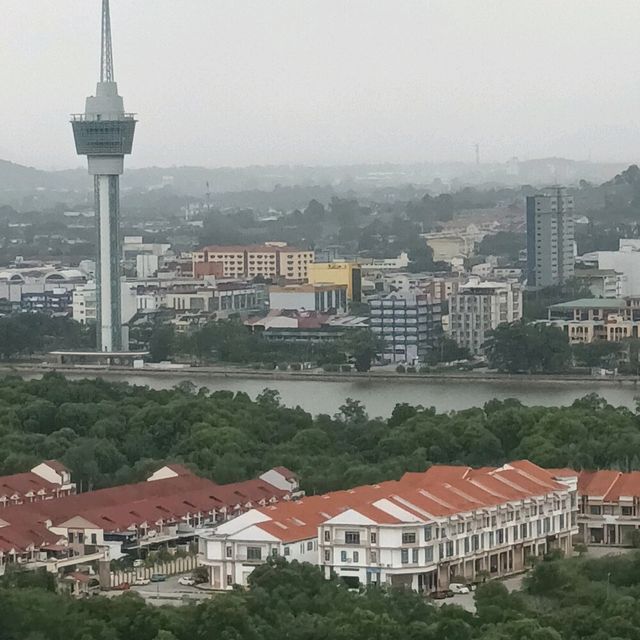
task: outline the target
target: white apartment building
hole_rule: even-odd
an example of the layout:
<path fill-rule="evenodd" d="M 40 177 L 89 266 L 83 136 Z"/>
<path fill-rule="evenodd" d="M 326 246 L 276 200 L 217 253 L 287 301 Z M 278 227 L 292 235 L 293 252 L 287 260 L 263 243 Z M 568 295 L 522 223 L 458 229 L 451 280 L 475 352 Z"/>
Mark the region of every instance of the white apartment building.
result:
<path fill-rule="evenodd" d="M 80 286 L 73 291 L 72 308 L 72 318 L 82 324 L 92 323 L 96 322 L 96 311 L 97 307 L 96 292 L 96 282 L 88 282 L 87 284 Z M 137 311 L 137 295 L 136 288 L 128 284 L 123 281 L 121 289 L 121 299 L 122 323 L 128 323 Z"/>
<path fill-rule="evenodd" d="M 460 346 L 466 348 L 473 354 L 481 353 L 489 332 L 501 324 L 513 322 L 522 318 L 522 288 L 518 282 L 498 282 L 482 281 L 478 278 L 470 278 L 466 284 L 460 286 L 457 294 L 453 295 L 450 299 L 448 329 L 450 336 Z"/>
<path fill-rule="evenodd" d="M 201 531 L 199 537 L 199 561 L 209 568 L 211 585 L 218 589 L 230 589 L 235 584 L 246 585 L 250 573 L 272 555 L 308 562 L 323 567 L 327 576 L 334 572 L 353 584 L 384 584 L 404 586 L 427 592 L 447 588 L 452 578 L 473 581 L 486 576 L 503 576 L 523 570 L 529 558 L 543 554 L 553 547 L 570 552 L 577 521 L 577 477 L 563 473 L 561 478 L 527 461 L 517 461 L 496 469 L 475 470 L 467 467 L 433 467 L 422 473 L 407 473 L 399 480 L 364 486 L 252 510 L 210 531 Z"/>

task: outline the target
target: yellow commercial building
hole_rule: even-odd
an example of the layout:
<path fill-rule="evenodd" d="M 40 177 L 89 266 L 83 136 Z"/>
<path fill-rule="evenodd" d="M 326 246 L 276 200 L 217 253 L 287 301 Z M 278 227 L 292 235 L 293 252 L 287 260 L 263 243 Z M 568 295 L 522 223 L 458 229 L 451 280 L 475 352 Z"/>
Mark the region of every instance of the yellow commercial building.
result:
<path fill-rule="evenodd" d="M 309 265 L 308 272 L 308 280 L 310 284 L 322 284 L 347 285 L 347 297 L 349 301 L 361 302 L 361 268 L 359 264 L 354 262 L 329 262 L 327 263 L 313 263 Z"/>

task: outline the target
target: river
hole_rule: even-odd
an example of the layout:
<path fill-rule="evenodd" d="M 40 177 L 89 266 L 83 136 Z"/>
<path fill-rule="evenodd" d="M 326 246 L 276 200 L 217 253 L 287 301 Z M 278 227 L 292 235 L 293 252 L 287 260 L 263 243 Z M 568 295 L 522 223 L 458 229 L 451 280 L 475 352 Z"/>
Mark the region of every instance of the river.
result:
<path fill-rule="evenodd" d="M 576 399 L 594 391 L 610 403 L 635 409 L 635 398 L 640 395 L 640 390 L 634 384 L 597 381 L 572 382 L 517 380 L 483 380 L 426 379 L 389 381 L 385 380 L 358 380 L 350 379 L 342 381 L 290 380 L 227 377 L 218 373 L 207 375 L 200 374 L 192 379 L 196 386 L 216 390 L 227 390 L 244 392 L 254 399 L 265 387 L 279 391 L 283 403 L 288 406 L 300 406 L 312 414 L 326 413 L 333 414 L 349 398 L 362 401 L 370 416 L 388 417 L 397 403 L 420 404 L 427 407 L 432 406 L 441 412 L 481 406 L 490 399 L 516 398 L 528 405 L 562 406 L 570 404 Z M 188 378 L 184 374 L 156 373 L 151 375 L 105 372 L 102 377 L 160 389 L 171 388 Z M 67 374 L 70 379 L 96 376 L 91 374 L 78 374 L 74 373 Z"/>

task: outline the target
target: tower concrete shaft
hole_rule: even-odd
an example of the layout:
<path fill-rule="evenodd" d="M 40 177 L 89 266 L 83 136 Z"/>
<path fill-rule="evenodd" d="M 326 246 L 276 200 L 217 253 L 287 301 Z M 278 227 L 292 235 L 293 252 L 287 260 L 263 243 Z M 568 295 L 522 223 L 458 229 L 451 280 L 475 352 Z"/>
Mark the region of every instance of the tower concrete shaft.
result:
<path fill-rule="evenodd" d="M 96 267 L 97 301 L 97 345 L 99 350 L 108 352 L 129 349 L 123 340 L 121 305 L 121 253 L 119 197 L 119 176 L 123 173 L 124 156 L 131 153 L 136 122 L 134 115 L 124 111 L 123 99 L 118 93 L 117 85 L 114 79 L 109 0 L 102 0 L 102 35 L 100 79 L 96 88 L 96 94 L 86 99 L 85 113 L 71 116 L 77 154 L 87 156 L 89 174 L 94 176 L 95 205 L 97 225 L 97 254 Z"/>

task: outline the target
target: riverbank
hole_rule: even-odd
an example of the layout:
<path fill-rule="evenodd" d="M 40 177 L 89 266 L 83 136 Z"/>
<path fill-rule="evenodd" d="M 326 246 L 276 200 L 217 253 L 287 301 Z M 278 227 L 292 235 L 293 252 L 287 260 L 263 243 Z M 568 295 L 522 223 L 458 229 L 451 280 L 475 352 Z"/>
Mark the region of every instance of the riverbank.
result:
<path fill-rule="evenodd" d="M 171 389 L 184 382 L 215 392 L 245 393 L 254 399 L 267 388 L 276 391 L 285 406 L 300 407 L 313 415 L 337 413 L 348 399 L 360 401 L 370 416 L 389 417 L 397 404 L 432 407 L 439 413 L 484 406 L 490 400 L 516 399 L 528 406 L 566 406 L 589 394 L 596 394 L 614 406 L 624 406 L 633 411 L 637 406 L 638 380 L 634 378 L 606 379 L 572 376 L 514 376 L 482 372 L 456 372 L 420 374 L 399 374 L 392 370 L 363 373 L 292 372 L 245 369 L 240 367 L 189 367 L 177 369 L 134 369 L 118 367 L 61 367 L 43 366 L 41 362 L 0 364 L 0 374 L 12 374 L 28 379 L 37 379 L 49 371 L 57 371 L 72 380 L 96 378 L 148 387 L 157 390 Z"/>
<path fill-rule="evenodd" d="M 395 382 L 443 381 L 498 382 L 512 383 L 571 384 L 582 383 L 586 385 L 601 384 L 621 384 L 637 386 L 640 382 L 640 377 L 633 376 L 600 377 L 572 374 L 508 374 L 491 371 L 441 371 L 425 373 L 401 373 L 391 370 L 373 370 L 363 373 L 355 372 L 333 373 L 318 369 L 303 371 L 287 371 L 246 368 L 228 365 L 220 366 L 189 366 L 177 368 L 146 367 L 142 369 L 117 366 L 90 366 L 54 365 L 16 362 L 0 364 L 0 374 L 39 375 L 53 371 L 66 375 L 93 377 L 102 376 L 108 377 L 113 376 L 131 378 L 142 377 L 169 376 L 181 379 L 220 377 L 226 378 L 285 381 L 335 382 Z"/>

